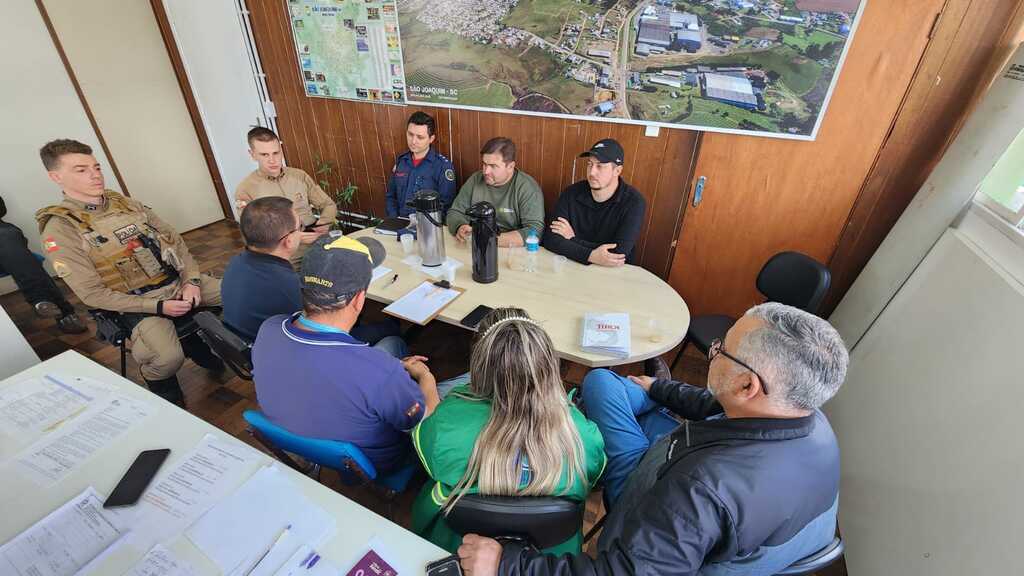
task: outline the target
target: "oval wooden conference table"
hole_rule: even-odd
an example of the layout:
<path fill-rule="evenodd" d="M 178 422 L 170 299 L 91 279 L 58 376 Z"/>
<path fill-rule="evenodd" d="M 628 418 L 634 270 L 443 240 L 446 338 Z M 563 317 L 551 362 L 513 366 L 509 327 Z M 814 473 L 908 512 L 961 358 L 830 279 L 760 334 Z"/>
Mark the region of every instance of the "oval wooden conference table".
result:
<path fill-rule="evenodd" d="M 547 330 L 561 358 L 590 367 L 603 367 L 634 363 L 663 354 L 679 344 L 687 332 L 690 316 L 686 304 L 676 291 L 660 278 L 639 266 L 628 265 L 617 268 L 583 265 L 568 259 L 561 272 L 554 272 L 554 254 L 541 247 L 537 273 L 521 270 L 526 248 L 499 248 L 499 276 L 497 282 L 482 284 L 472 281 L 472 264 L 469 246 L 445 232 L 446 255 L 463 263 L 456 270 L 454 286 L 466 291 L 440 312 L 436 319 L 459 326 L 462 318 L 481 304 L 493 307 L 515 306 L 525 310 Z M 390 303 L 406 294 L 424 281 L 434 281 L 431 277 L 403 262 L 405 255 L 401 244 L 395 236 L 375 234 L 371 228 L 350 235 L 354 237 L 368 236 L 379 240 L 387 250 L 387 257 L 383 265 L 394 270 L 369 285 L 368 297 L 374 301 Z M 580 346 L 581 327 L 585 313 L 607 313 L 628 312 L 631 325 L 631 354 L 625 358 L 584 352 Z M 399 280 L 390 283 L 396 272 Z"/>

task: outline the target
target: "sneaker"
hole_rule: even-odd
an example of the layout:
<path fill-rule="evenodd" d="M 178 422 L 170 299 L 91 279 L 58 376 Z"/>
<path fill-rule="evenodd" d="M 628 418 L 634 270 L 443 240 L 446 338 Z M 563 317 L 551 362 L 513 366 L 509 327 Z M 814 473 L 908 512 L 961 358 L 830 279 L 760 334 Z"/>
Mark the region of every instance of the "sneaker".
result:
<path fill-rule="evenodd" d="M 647 375 L 659 380 L 671 380 L 672 378 L 671 372 L 666 362 L 659 356 L 644 361 L 644 373 Z"/>
<path fill-rule="evenodd" d="M 80 334 L 86 332 L 88 329 L 74 312 L 72 312 L 59 318 L 57 325 L 61 331 L 67 334 Z"/>
<path fill-rule="evenodd" d="M 49 301 L 39 301 L 34 306 L 34 310 L 37 316 L 44 318 L 60 318 L 63 314 L 61 308 L 53 302 Z"/>

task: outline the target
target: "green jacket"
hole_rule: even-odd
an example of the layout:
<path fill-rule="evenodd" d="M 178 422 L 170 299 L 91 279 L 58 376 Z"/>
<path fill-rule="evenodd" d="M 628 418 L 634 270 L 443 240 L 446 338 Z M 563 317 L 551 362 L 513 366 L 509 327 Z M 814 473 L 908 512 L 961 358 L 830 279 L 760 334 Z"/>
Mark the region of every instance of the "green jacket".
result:
<path fill-rule="evenodd" d="M 485 183 L 482 172 L 478 171 L 471 175 L 460 189 L 447 215 L 447 226 L 454 235 L 460 226 L 470 222 L 465 212 L 474 204 L 481 201 L 490 202 L 496 209 L 496 222 L 500 232 L 518 231 L 525 242 L 532 229 L 539 240 L 543 235 L 544 223 L 544 197 L 539 185 L 531 176 L 517 169 L 512 178 L 504 186 L 492 187 Z"/>
<path fill-rule="evenodd" d="M 448 527 L 441 512 L 443 503 L 465 472 L 471 454 L 478 436 L 490 417 L 491 402 L 472 395 L 468 386 L 461 386 L 453 389 L 431 415 L 420 422 L 413 430 L 413 442 L 425 469 L 433 481 L 424 486 L 413 505 L 412 516 L 412 530 L 440 547 L 454 553 L 461 543 L 461 536 Z M 588 478 L 585 483 L 578 479 L 566 490 L 566 478 L 562 480 L 555 495 L 579 501 L 585 501 L 591 488 L 603 472 L 606 462 L 603 439 L 596 425 L 570 404 L 571 415 L 579 433 L 585 454 L 585 472 Z M 551 553 L 577 553 L 581 552 L 582 536 L 578 531 L 575 536 L 559 545 L 543 551 Z M 468 493 L 478 493 L 475 484 Z"/>

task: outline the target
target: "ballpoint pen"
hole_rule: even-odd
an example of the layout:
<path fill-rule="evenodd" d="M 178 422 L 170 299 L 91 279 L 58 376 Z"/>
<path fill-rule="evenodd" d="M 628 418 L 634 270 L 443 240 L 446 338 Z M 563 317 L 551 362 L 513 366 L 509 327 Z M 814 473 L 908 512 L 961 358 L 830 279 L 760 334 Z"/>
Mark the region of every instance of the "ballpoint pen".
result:
<path fill-rule="evenodd" d="M 249 576 L 271 552 L 277 545 L 288 533 L 291 527 L 291 524 L 289 524 L 281 530 L 281 531 L 275 539 L 254 564 L 245 572 L 244 576 Z"/>
<path fill-rule="evenodd" d="M 398 273 L 394 274 L 392 278 L 385 287 L 388 287 L 397 282 L 398 278 Z"/>

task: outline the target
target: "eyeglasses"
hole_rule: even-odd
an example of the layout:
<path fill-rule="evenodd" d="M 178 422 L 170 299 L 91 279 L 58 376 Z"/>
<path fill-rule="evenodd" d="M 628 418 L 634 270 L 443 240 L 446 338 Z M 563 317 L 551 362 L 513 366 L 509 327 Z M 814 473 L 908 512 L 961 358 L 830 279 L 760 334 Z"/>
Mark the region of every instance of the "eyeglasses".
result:
<path fill-rule="evenodd" d="M 769 395 L 766 385 L 766 380 L 755 370 L 747 364 L 725 351 L 723 347 L 723 341 L 719 338 L 715 338 L 712 342 L 708 350 L 708 354 L 709 362 L 714 360 L 720 354 L 753 373 L 758 377 L 761 383 L 761 387 L 765 395 Z"/>
<path fill-rule="evenodd" d="M 277 242 L 278 244 L 289 236 L 295 233 L 300 232 L 303 228 L 302 224 L 300 222 L 297 227 L 293 230 L 280 237 Z"/>

